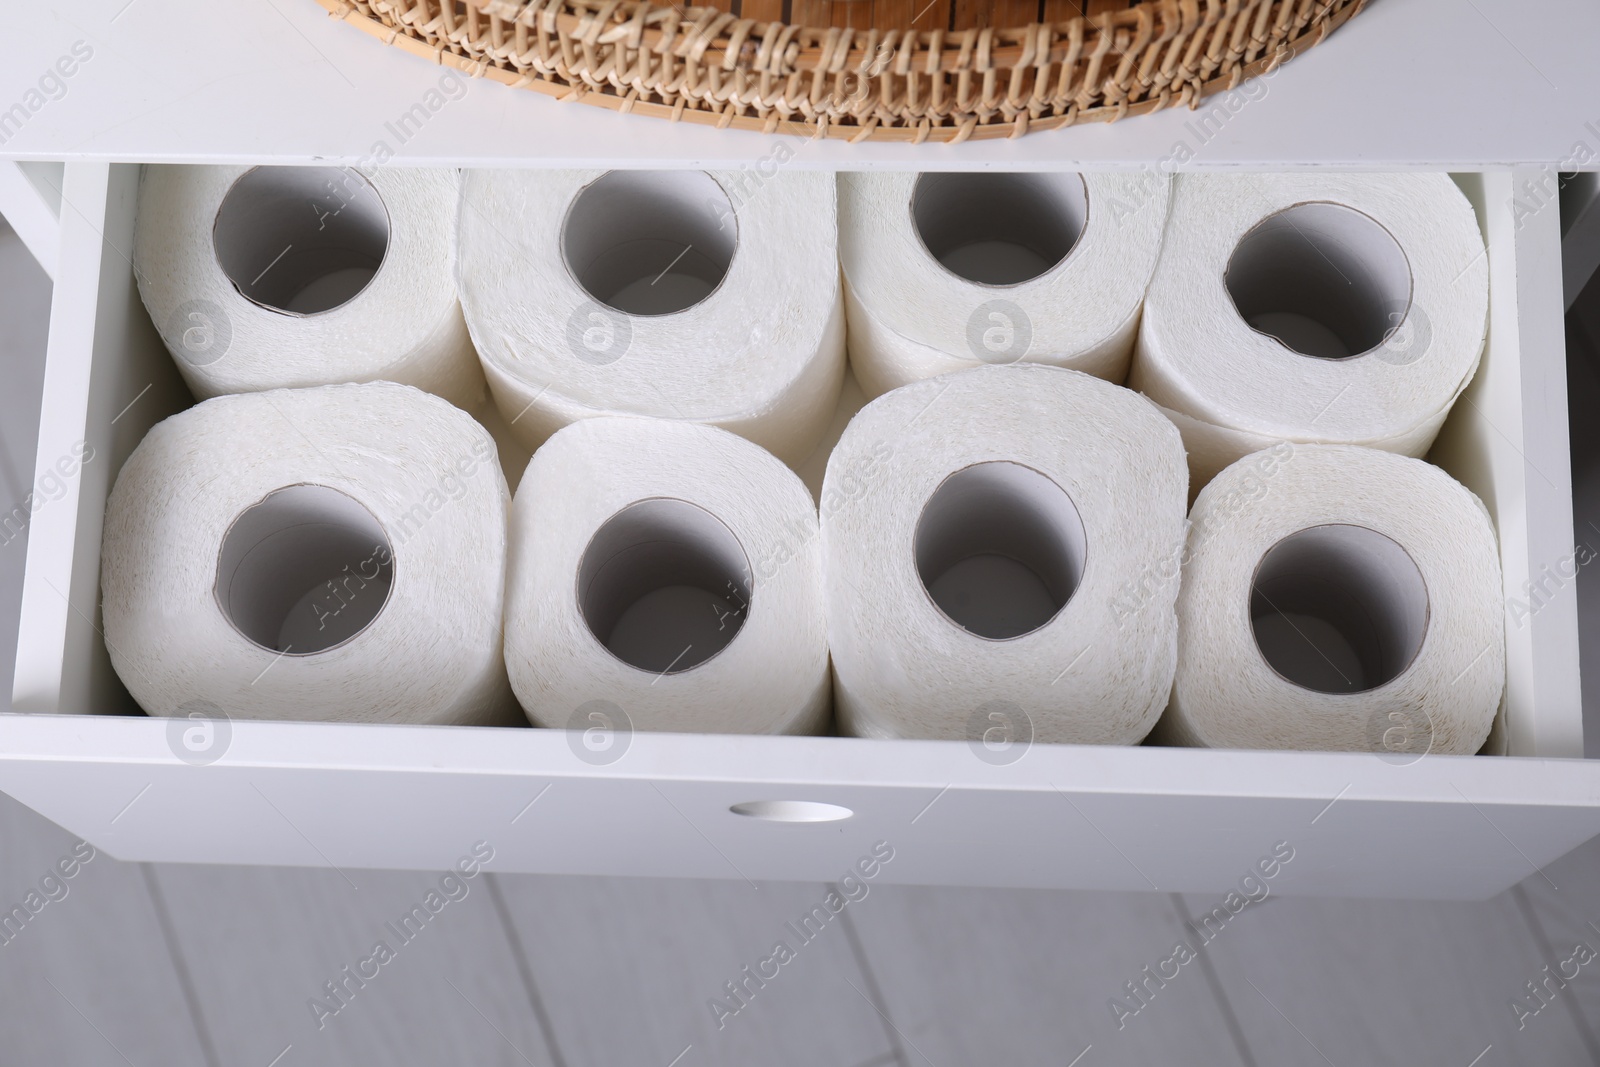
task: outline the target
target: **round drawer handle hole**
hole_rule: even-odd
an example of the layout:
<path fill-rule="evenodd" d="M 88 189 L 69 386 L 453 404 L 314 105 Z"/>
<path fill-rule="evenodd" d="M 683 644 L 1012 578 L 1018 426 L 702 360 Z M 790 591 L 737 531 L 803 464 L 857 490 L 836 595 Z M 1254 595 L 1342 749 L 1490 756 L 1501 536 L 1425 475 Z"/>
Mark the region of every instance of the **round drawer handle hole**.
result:
<path fill-rule="evenodd" d="M 789 800 L 765 800 L 746 802 L 732 805 L 730 809 L 735 814 L 776 822 L 797 823 L 826 822 L 845 820 L 853 816 L 853 810 L 842 806 L 820 802 Z"/>

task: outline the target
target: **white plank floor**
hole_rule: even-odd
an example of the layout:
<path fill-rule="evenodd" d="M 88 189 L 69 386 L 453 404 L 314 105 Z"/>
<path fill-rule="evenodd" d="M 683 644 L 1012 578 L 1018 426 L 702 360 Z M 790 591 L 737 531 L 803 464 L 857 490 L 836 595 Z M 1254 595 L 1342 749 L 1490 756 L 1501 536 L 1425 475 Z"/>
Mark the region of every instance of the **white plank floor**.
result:
<path fill-rule="evenodd" d="M 892 1031 L 874 1008 L 873 977 L 848 922 L 856 909 L 870 907 L 878 888 L 802 940 L 792 931 L 828 891 L 823 885 L 669 880 L 495 876 L 511 924 L 550 1017 L 566 1067 L 599 1067 L 611 1064 L 680 1065 L 762 1064 L 774 1067 L 891 1062 L 897 1053 Z M 764 980 L 757 969 L 781 940 L 795 955 Z M 728 982 L 735 983 L 738 1001 L 725 990 Z"/>
<path fill-rule="evenodd" d="M 281 1067 L 362 1063 L 472 1063 L 497 1067 L 550 1062 L 549 1045 L 484 876 L 449 882 L 434 915 L 423 901 L 441 877 L 418 872 L 271 869 L 185 866 L 151 866 L 150 889 L 172 917 L 173 941 L 193 982 L 198 1011 L 221 1063 L 266 1065 L 282 1054 Z M 374 957 L 377 944 L 386 945 L 393 958 Z"/>
<path fill-rule="evenodd" d="M 479 875 L 413 934 L 390 929 L 439 882 L 436 875 L 391 872 L 130 865 L 100 855 L 58 876 L 77 842 L 40 816 L 0 795 L 0 909 L 34 898 L 38 913 L 0 939 L 0 1066 L 134 1067 L 469 1064 L 586 1067 L 742 1064 L 848 1067 L 1005 1065 L 1442 1065 L 1446 1067 L 1600 1064 L 1600 958 L 1551 990 L 1519 1019 L 1513 1003 L 1584 944 L 1600 951 L 1600 839 L 1581 848 L 1500 897 L 1477 905 L 1267 899 L 1244 910 L 1204 946 L 1186 926 L 1217 903 L 1191 896 L 877 887 L 803 945 L 787 928 L 826 892 L 822 885 Z M 32 462 L 49 285 L 8 230 L 0 231 L 0 504 L 22 499 Z M 1571 317 L 1573 411 L 1594 412 L 1600 391 L 1600 288 Z M 1575 417 L 1578 526 L 1600 542 L 1600 419 Z M 0 544 L 0 648 L 13 648 L 24 541 Z M 1584 645 L 1590 756 L 1600 755 L 1600 638 Z M 1600 578 L 1586 570 L 1578 581 L 1586 633 L 1600 635 Z M 759 986 L 743 976 L 783 940 L 796 952 L 775 978 Z M 1182 937 L 1198 951 L 1163 985 L 1145 978 Z M 343 970 L 356 970 L 383 940 L 394 955 L 359 983 Z M 9 694 L 12 662 L 0 654 L 0 693 Z M 1142 981 L 1146 1003 L 1133 1001 L 1124 984 Z M 731 1000 L 724 983 L 744 981 L 740 1002 Z M 1118 1018 L 1111 999 L 1140 1010 Z M 334 1000 L 323 983 L 345 983 Z"/>

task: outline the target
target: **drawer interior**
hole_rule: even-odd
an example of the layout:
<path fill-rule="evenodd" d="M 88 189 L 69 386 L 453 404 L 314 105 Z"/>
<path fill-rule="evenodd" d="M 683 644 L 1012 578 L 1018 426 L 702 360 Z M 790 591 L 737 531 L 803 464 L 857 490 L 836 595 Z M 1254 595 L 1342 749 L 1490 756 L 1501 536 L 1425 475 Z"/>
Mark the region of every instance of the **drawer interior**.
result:
<path fill-rule="evenodd" d="M 1318 862 L 1301 867 L 1307 891 L 1435 896 L 1484 896 L 1528 873 L 1530 857 L 1552 858 L 1600 829 L 1600 782 L 1582 756 L 1575 600 L 1570 580 L 1507 621 L 1507 694 L 1485 754 L 1512 758 L 1426 757 L 1403 768 L 1368 754 L 1286 753 L 1036 745 L 1011 766 L 984 765 L 963 743 L 641 734 L 630 738 L 626 758 L 598 767 L 576 759 L 563 730 L 234 722 L 227 758 L 200 769 L 173 760 L 163 721 L 144 718 L 112 671 L 97 619 L 101 513 L 118 468 L 152 424 L 193 402 L 139 301 L 130 263 L 138 167 L 77 163 L 66 168 L 62 255 L 55 294 L 38 453 L 40 469 L 79 446 L 94 450 L 64 497 L 38 514 L 30 538 L 14 702 L 21 715 L 1 722 L 0 786 L 124 858 L 428 867 L 490 810 L 518 816 L 556 783 L 573 798 L 553 846 L 505 851 L 512 869 L 742 877 L 833 877 L 830 864 L 872 834 L 929 840 L 893 880 L 1146 889 L 1206 888 L 1229 883 L 1272 834 L 1344 823 L 1317 812 L 1332 802 L 1349 825 Z M 1456 176 L 1477 209 L 1491 266 L 1490 338 L 1480 371 L 1447 422 L 1430 458 L 1475 491 L 1498 527 L 1508 607 L 1573 552 L 1557 218 L 1516 221 L 1510 209 L 1513 171 Z M 744 803 L 834 803 L 852 814 L 829 832 L 729 812 Z M 269 792 L 280 804 L 340 804 L 342 828 L 314 844 L 260 807 Z M 1041 838 L 1061 854 L 1018 857 L 992 827 L 1041 816 L 1056 823 Z M 1399 817 L 1411 833 L 1446 835 L 1376 862 L 1364 838 Z M 402 812 L 426 829 L 404 841 L 392 830 Z M 142 782 L 151 795 L 118 814 Z"/>

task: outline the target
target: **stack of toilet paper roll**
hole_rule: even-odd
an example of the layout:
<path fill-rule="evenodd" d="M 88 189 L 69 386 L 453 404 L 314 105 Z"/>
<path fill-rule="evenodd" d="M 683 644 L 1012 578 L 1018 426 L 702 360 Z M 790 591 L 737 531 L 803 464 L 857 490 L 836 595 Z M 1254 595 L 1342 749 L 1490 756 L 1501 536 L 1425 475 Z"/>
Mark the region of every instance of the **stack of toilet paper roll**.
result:
<path fill-rule="evenodd" d="M 1146 288 L 1159 251 L 1169 208 L 1170 180 L 1165 174 L 909 174 L 874 172 L 840 175 L 840 259 L 845 279 L 851 366 L 869 398 L 913 381 L 986 364 L 1033 362 L 1080 370 L 1120 384 L 1126 376 Z"/>
<path fill-rule="evenodd" d="M 751 184 L 749 176 L 702 172 L 474 171 L 465 176 L 460 204 L 456 269 L 466 318 L 501 413 L 528 447 L 536 447 L 562 426 L 587 417 L 629 414 L 691 421 L 731 430 L 795 464 L 811 453 L 834 413 L 844 369 L 844 322 L 838 275 L 835 180 L 828 174 L 780 173 Z"/>
<path fill-rule="evenodd" d="M 1446 177 L 377 171 L 335 168 L 148 167 L 141 190 L 134 259 L 141 296 L 196 396 L 212 398 L 154 428 L 124 466 L 106 508 L 102 583 L 106 642 L 119 675 L 146 711 L 180 716 L 198 703 L 241 717 L 449 723 L 502 722 L 519 705 L 535 725 L 691 732 L 806 733 L 826 727 L 871 737 L 1472 753 L 1483 743 L 1502 697 L 1504 640 L 1496 533 L 1472 493 L 1420 459 L 1479 362 L 1487 310 L 1487 266 L 1472 209 Z M 489 431 L 514 475 L 537 445 L 511 503 Z"/>
<path fill-rule="evenodd" d="M 1453 404 L 1477 369 L 1486 330 L 1488 265 L 1473 208 L 1448 176 L 1440 174 L 1316 174 L 1185 175 L 1176 183 L 1165 241 L 1150 287 L 1128 384 L 1156 402 L 1182 431 L 1195 490 L 1238 458 L 1279 442 L 1356 444 L 1412 456 L 1424 456 Z"/>
<path fill-rule="evenodd" d="M 104 637 L 115 669 L 139 705 L 152 715 L 181 715 L 198 706 L 229 717 L 427 723 L 493 723 L 515 714 L 501 651 L 508 494 L 488 432 L 450 403 L 403 385 L 374 383 L 238 394 L 210 399 L 155 426 L 123 465 L 107 504 L 102 555 Z"/>

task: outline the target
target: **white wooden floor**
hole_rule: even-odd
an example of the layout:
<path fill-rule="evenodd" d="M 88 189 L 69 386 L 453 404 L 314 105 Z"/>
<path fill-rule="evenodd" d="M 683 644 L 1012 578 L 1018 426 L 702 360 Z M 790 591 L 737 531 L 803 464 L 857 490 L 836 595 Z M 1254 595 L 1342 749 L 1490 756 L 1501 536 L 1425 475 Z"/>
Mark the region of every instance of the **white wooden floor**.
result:
<path fill-rule="evenodd" d="M 410 1065 L 601 1067 L 963 1065 L 1294 1065 L 1600 1065 L 1600 958 L 1520 1023 L 1512 1004 L 1583 943 L 1600 950 L 1600 842 L 1593 842 L 1481 905 L 1269 899 L 1245 909 L 1164 986 L 1148 981 L 1147 1003 L 1118 1023 L 1110 998 L 1138 1007 L 1123 987 L 1170 955 L 1185 921 L 1218 903 L 1192 896 L 875 887 L 762 986 L 742 973 L 789 936 L 784 926 L 822 898 L 824 886 L 486 875 L 405 944 L 389 930 L 438 880 L 422 873 L 138 865 L 74 857 L 73 837 L 0 794 L 0 1067 Z M 31 468 L 49 286 L 10 233 L 0 232 L 0 508 L 24 496 Z M 1600 532 L 1600 365 L 1585 338 L 1572 361 L 1581 530 Z M 13 647 L 24 546 L 21 539 L 0 546 L 0 650 Z M 1600 709 L 1600 578 L 1585 570 L 1579 579 L 1592 641 L 1584 647 L 1589 711 Z M 370 980 L 350 976 L 380 939 L 398 948 Z M 1600 342 L 1600 288 L 1570 326 Z M 37 913 L 18 928 L 3 921 L 33 891 Z M 10 694 L 10 652 L 0 654 L 0 693 Z M 1591 713 L 1590 754 L 1599 756 L 1600 724 Z M 736 1002 L 724 985 L 748 981 Z"/>

